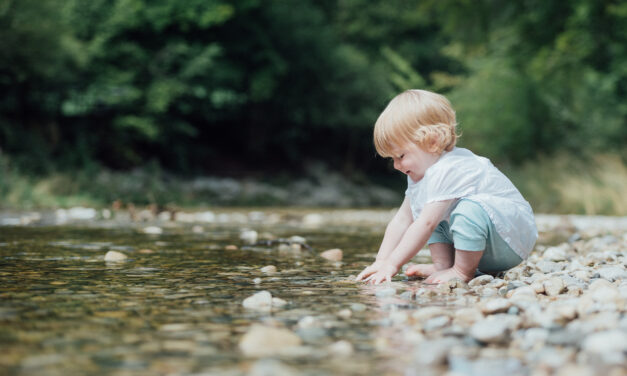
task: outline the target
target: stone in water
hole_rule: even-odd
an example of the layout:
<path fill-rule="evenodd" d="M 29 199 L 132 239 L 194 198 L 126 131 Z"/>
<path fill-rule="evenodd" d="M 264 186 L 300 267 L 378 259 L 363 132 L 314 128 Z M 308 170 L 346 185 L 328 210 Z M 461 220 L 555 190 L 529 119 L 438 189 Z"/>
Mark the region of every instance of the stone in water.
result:
<path fill-rule="evenodd" d="M 341 261 L 343 257 L 343 253 L 341 249 L 330 249 L 325 251 L 320 254 L 320 256 L 328 260 L 333 261 Z"/>
<path fill-rule="evenodd" d="M 114 251 L 108 251 L 105 255 L 104 260 L 107 262 L 118 262 L 126 260 L 128 257 L 124 254 L 120 252 Z"/>

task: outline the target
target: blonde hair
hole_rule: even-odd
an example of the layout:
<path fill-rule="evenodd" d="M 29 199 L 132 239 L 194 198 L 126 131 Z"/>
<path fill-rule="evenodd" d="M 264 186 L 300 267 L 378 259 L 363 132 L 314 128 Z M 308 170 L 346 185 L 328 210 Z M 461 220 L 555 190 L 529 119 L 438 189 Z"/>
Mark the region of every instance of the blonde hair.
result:
<path fill-rule="evenodd" d="M 379 117 L 374 128 L 374 142 L 377 153 L 383 157 L 391 157 L 393 148 L 401 147 L 408 142 L 412 142 L 421 147 L 426 151 L 439 154 L 445 151 L 450 151 L 454 148 L 458 136 L 455 131 L 457 123 L 455 113 L 449 101 L 442 95 L 423 90 L 408 90 L 393 98 Z"/>

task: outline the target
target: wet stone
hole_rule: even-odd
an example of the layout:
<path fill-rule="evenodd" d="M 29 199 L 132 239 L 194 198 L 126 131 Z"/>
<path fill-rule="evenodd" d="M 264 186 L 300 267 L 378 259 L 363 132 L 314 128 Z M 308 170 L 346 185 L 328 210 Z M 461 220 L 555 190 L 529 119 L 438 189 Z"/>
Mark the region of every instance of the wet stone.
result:
<path fill-rule="evenodd" d="M 239 347 L 245 355 L 252 356 L 271 356 L 279 354 L 283 351 L 291 347 L 298 346 L 302 343 L 301 339 L 297 335 L 286 329 L 269 327 L 257 324 L 253 324 L 239 342 Z"/>

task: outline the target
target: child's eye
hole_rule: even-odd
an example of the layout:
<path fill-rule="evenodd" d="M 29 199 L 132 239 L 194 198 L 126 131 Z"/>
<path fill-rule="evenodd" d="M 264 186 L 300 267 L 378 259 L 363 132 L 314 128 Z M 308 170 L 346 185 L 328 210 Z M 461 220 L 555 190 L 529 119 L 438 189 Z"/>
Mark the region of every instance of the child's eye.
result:
<path fill-rule="evenodd" d="M 402 159 L 404 156 L 404 154 L 402 154 L 397 158 Z"/>

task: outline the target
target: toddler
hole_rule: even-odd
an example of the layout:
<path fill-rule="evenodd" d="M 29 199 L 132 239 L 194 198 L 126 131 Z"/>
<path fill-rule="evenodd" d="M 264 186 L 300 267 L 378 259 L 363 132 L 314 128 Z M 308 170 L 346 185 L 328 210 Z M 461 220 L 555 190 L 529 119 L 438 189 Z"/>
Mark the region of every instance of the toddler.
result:
<path fill-rule="evenodd" d="M 379 155 L 392 158 L 396 169 L 407 175 L 408 186 L 402 205 L 387 227 L 375 261 L 357 276 L 357 280 L 377 284 L 388 280 L 427 243 L 433 263 L 412 265 L 407 268 L 405 275 L 426 278 L 425 283 L 441 283 L 457 278 L 467 282 L 473 278 L 476 272 L 495 273 L 512 268 L 527 258 L 538 238 L 532 208 L 512 183 L 486 158 L 478 156 L 466 149 L 456 147 L 456 117 L 450 103 L 444 96 L 423 90 L 408 90 L 396 96 L 379 116 L 374 129 L 374 144 Z"/>

